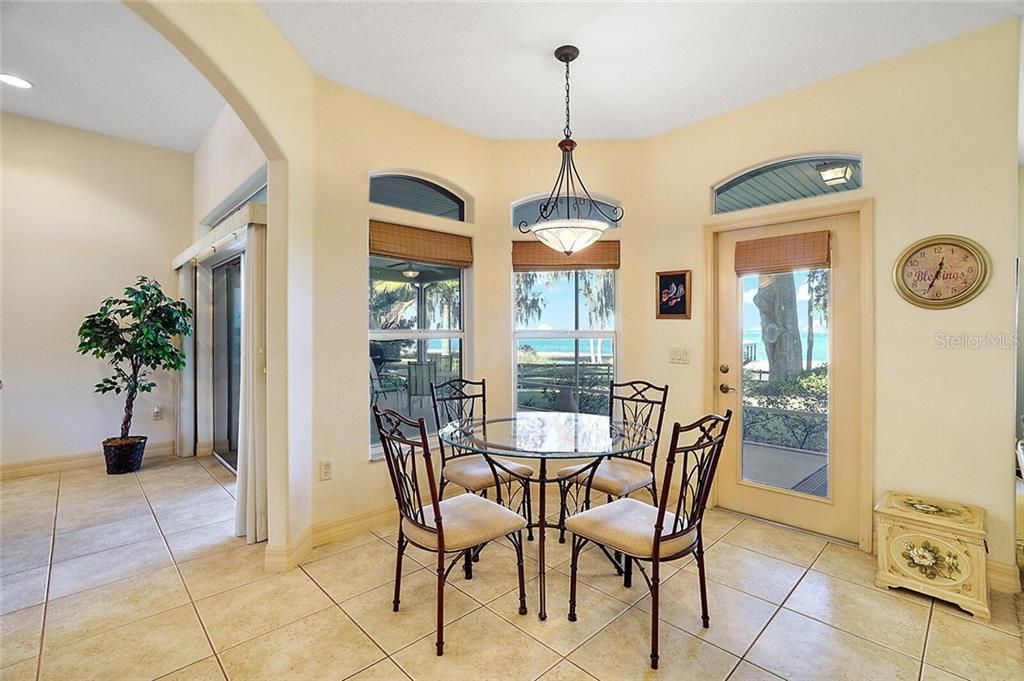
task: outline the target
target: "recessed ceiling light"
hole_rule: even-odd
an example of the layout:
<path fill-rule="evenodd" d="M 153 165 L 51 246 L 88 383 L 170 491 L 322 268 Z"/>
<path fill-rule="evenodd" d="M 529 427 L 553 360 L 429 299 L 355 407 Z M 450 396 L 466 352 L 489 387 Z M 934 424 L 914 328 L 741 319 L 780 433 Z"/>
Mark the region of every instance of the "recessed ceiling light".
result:
<path fill-rule="evenodd" d="M 0 73 L 0 82 L 21 89 L 28 89 L 33 87 L 32 83 L 20 77 L 5 73 Z"/>

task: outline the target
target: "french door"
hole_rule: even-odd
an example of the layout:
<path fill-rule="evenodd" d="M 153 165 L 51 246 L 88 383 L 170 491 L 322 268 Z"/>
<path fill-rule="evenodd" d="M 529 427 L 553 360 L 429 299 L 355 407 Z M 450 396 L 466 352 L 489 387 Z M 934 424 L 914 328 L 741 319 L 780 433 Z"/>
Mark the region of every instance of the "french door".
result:
<path fill-rule="evenodd" d="M 850 541 L 860 540 L 863 509 L 859 505 L 861 477 L 861 252 L 858 215 L 854 214 L 726 231 L 715 234 L 716 359 L 714 392 L 719 413 L 731 408 L 734 417 L 717 477 L 717 503 L 722 507 Z M 825 260 L 808 258 L 806 244 L 816 242 Z"/>

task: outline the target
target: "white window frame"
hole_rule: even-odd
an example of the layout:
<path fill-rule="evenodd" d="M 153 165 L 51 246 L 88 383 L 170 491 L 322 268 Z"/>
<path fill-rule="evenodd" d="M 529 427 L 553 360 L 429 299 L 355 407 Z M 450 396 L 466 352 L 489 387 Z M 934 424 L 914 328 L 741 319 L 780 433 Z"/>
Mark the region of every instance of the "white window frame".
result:
<path fill-rule="evenodd" d="M 612 376 L 614 381 L 619 381 L 619 318 L 620 278 L 613 268 L 615 302 L 613 318 L 613 328 L 608 330 L 540 330 L 518 329 L 516 323 L 515 277 L 517 272 L 512 272 L 511 289 L 511 322 L 513 331 L 511 360 L 512 384 L 512 403 L 514 411 L 518 411 L 518 386 L 519 382 L 518 367 L 518 348 L 520 339 L 570 339 L 574 340 L 597 339 L 611 339 L 613 343 Z M 574 307 L 575 325 L 579 327 L 579 292 L 577 283 L 575 293 L 576 299 Z"/>
<path fill-rule="evenodd" d="M 471 303 L 470 294 L 472 274 L 471 268 L 458 268 L 460 272 L 460 330 L 431 330 L 411 329 L 389 330 L 368 330 L 367 352 L 369 353 L 369 342 L 376 341 L 451 339 L 458 339 L 460 343 L 460 357 L 461 377 L 472 375 L 469 363 L 470 354 L 469 347 L 469 334 L 465 331 L 469 322 L 469 312 Z M 382 461 L 384 457 L 381 443 L 369 445 L 369 460 L 374 461 Z M 436 446 L 436 425 L 433 419 L 427 419 L 428 436 L 435 439 L 430 445 Z M 373 413 L 368 405 L 368 414 Z M 369 268 L 367 272 L 369 282 Z"/>

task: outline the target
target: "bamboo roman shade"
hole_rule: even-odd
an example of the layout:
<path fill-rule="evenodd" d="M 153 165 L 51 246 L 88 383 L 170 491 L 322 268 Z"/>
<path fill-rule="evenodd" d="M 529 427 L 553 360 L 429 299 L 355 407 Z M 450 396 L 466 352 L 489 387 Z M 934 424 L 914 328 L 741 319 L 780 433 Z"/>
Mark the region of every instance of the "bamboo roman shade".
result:
<path fill-rule="evenodd" d="M 597 241 L 583 250 L 570 256 L 553 250 L 539 241 L 512 241 L 512 262 L 514 271 L 546 271 L 600 269 L 618 269 L 620 265 L 620 241 Z"/>
<path fill-rule="evenodd" d="M 371 220 L 369 224 L 369 255 L 458 267 L 470 267 L 473 261 L 472 242 L 469 237 Z"/>
<path fill-rule="evenodd" d="M 738 275 L 780 273 L 803 269 L 818 269 L 830 267 L 830 231 L 821 231 L 765 238 L 737 242 L 735 249 L 735 270 Z"/>

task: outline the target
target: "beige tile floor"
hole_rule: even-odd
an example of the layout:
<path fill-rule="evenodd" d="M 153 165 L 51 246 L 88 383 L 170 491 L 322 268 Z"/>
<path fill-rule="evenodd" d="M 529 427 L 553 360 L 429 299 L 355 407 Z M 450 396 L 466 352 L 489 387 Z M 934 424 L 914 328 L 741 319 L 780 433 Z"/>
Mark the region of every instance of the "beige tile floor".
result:
<path fill-rule="evenodd" d="M 872 587 L 873 559 L 849 547 L 720 511 L 710 511 L 706 520 L 711 628 L 701 629 L 695 565 L 683 563 L 668 567 L 662 594 L 661 671 L 648 669 L 650 599 L 639 575 L 632 590 L 625 588 L 596 550 L 581 557 L 577 623 L 565 620 L 569 553 L 555 543 L 549 555 L 549 621 L 536 620 L 536 542 L 527 546 L 530 615 L 518 616 L 513 551 L 502 542 L 486 548 L 471 582 L 455 571 L 446 592 L 446 655 L 437 659 L 433 649 L 434 582 L 425 553 L 412 551 L 404 569 L 402 613 L 391 613 L 395 527 L 317 548 L 304 566 L 284 574 L 265 571 L 262 550 L 232 536 L 233 477 L 211 459 L 153 463 L 136 475 L 108 477 L 98 468 L 0 482 L 0 681 L 39 679 L 317 680 L 322 679 L 542 679 L 548 681 L 651 679 L 978 679 L 1024 679 L 1024 656 L 1011 595 L 993 593 L 993 621 L 980 623 L 953 607 L 904 591 L 885 592 Z"/>

